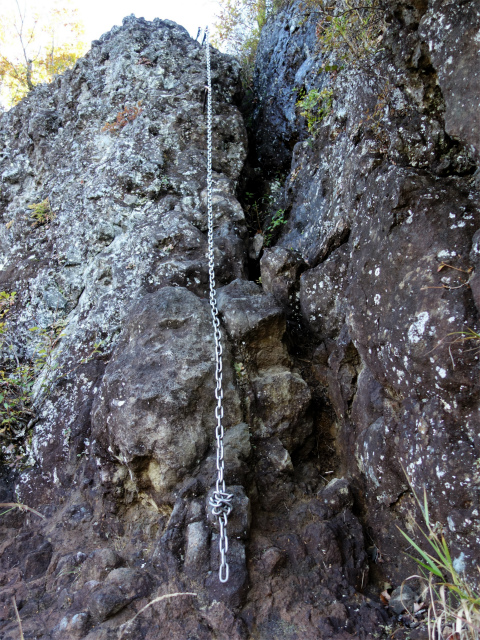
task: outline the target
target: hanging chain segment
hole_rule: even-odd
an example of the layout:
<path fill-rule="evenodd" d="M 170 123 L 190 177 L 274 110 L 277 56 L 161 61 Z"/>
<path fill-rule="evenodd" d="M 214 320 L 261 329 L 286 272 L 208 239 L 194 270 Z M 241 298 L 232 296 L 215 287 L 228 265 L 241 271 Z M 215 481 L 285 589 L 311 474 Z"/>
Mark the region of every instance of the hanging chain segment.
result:
<path fill-rule="evenodd" d="M 211 312 L 214 334 L 216 367 L 215 371 L 216 385 L 215 395 L 217 402 L 215 411 L 216 425 L 217 470 L 218 474 L 214 493 L 210 500 L 213 515 L 218 518 L 219 528 L 219 545 L 220 557 L 219 580 L 223 583 L 227 582 L 229 577 L 229 568 L 226 557 L 228 549 L 227 522 L 232 509 L 233 494 L 227 494 L 224 477 L 224 452 L 223 439 L 224 433 L 223 422 L 222 351 L 220 325 L 216 296 L 214 261 L 212 187 L 212 100 L 209 31 L 207 26 L 205 33 L 206 60 L 207 76 L 207 200 L 208 222 L 208 256 Z"/>

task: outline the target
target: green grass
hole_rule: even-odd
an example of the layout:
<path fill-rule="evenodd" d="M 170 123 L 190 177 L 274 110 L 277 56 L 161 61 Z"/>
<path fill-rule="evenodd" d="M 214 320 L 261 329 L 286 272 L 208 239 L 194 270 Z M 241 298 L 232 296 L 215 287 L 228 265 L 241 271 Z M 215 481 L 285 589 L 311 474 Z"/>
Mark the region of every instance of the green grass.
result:
<path fill-rule="evenodd" d="M 421 511 L 426 530 L 418 525 L 417 526 L 426 543 L 426 551 L 401 529 L 400 532 L 415 551 L 418 556 L 411 556 L 423 571 L 422 579 L 426 581 L 429 595 L 428 614 L 428 623 L 429 639 L 434 640 L 448 639 L 453 640 L 480 640 L 480 594 L 472 586 L 467 577 L 458 571 L 453 560 L 447 543 L 443 534 L 443 528 L 440 524 L 431 522 L 426 492 L 424 488 L 423 503 L 412 488 L 413 493 Z"/>

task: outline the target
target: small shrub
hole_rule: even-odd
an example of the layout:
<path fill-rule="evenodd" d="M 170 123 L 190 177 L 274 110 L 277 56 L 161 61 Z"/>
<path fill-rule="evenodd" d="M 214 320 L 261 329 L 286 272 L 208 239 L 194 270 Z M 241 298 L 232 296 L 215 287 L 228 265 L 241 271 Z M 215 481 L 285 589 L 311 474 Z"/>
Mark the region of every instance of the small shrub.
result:
<path fill-rule="evenodd" d="M 262 198 L 257 200 L 254 193 L 245 192 L 246 200 L 244 204 L 245 213 L 246 213 L 247 224 L 251 232 L 263 234 L 262 226 L 262 222 L 264 218 L 264 213 L 262 209 Z"/>
<path fill-rule="evenodd" d="M 4 318 L 8 313 L 10 309 L 13 305 L 15 301 L 16 296 L 16 292 L 6 293 L 8 292 L 0 291 L 0 319 Z M 4 328 L 5 324 L 4 323 L 0 323 L 0 327 Z M 0 328 L 0 335 L 2 332 Z"/>
<path fill-rule="evenodd" d="M 33 370 L 30 364 L 20 362 L 10 335 L 8 325 L 5 319 L 15 301 L 16 292 L 7 293 L 2 291 L 0 295 L 0 347 L 5 353 L 5 362 L 0 371 L 0 437 L 10 446 L 2 448 L 9 458 L 14 453 L 15 447 L 12 441 L 24 436 L 27 430 L 27 425 L 33 415 L 30 408 L 31 402 L 31 391 L 33 384 Z"/>
<path fill-rule="evenodd" d="M 100 340 L 96 342 L 95 342 L 91 351 L 88 353 L 89 354 L 80 360 L 80 364 L 85 364 L 89 362 L 94 359 L 96 355 L 102 354 L 102 348 L 104 344 L 104 340 Z"/>
<path fill-rule="evenodd" d="M 315 136 L 318 126 L 318 124 L 331 113 L 333 101 L 333 89 L 329 88 L 325 88 L 322 90 L 312 89 L 297 101 L 296 105 L 300 108 L 300 115 L 306 119 L 309 132 Z"/>
<path fill-rule="evenodd" d="M 118 113 L 114 122 L 112 123 L 106 123 L 102 128 L 101 132 L 108 131 L 113 132 L 118 131 L 125 127 L 128 123 L 134 120 L 141 114 L 143 110 L 141 106 L 142 101 L 139 101 L 136 105 L 129 107 L 125 106 L 123 110 Z"/>
<path fill-rule="evenodd" d="M 26 422 L 35 414 L 30 410 L 31 400 L 31 392 L 34 378 L 32 368 L 27 364 L 20 364 L 9 373 L 4 370 L 0 370 L 0 434 L 7 432 L 13 437 L 23 436 L 25 432 L 22 427 L 24 427 Z"/>
<path fill-rule="evenodd" d="M 52 210 L 48 198 L 38 203 L 34 203 L 28 206 L 29 209 L 32 210 L 30 217 L 33 221 L 32 227 L 36 227 L 44 225 L 52 221 L 55 217 L 55 214 Z"/>
<path fill-rule="evenodd" d="M 0 292 L 0 351 L 3 359 L 0 365 L 0 461 L 10 466 L 15 466 L 27 457 L 30 443 L 33 435 L 33 426 L 36 419 L 40 397 L 48 397 L 58 376 L 67 374 L 58 362 L 58 352 L 56 348 L 64 333 L 66 320 L 58 320 L 47 327 L 30 327 L 30 336 L 25 342 L 32 354 L 28 359 L 20 355 L 18 348 L 18 341 L 7 321 L 7 317 L 15 301 L 16 293 Z M 72 373 L 80 366 L 89 362 L 101 353 L 105 342 L 97 339 L 85 357 L 72 369 L 67 372 Z M 64 437 L 68 444 L 69 430 L 65 430 Z"/>
<path fill-rule="evenodd" d="M 51 375 L 58 367 L 54 354 L 54 350 L 63 335 L 63 330 L 65 327 L 66 322 L 62 320 L 54 323 L 47 328 L 33 327 L 28 330 L 37 335 L 38 341 L 33 362 L 34 371 L 37 375 L 41 370 L 47 370 Z"/>
<path fill-rule="evenodd" d="M 342 0 L 329 7 L 323 0 L 311 0 L 311 4 L 316 4 L 320 15 L 316 31 L 318 40 L 323 50 L 330 53 L 334 53 L 336 58 L 347 65 L 357 65 L 378 51 L 386 28 L 385 13 L 380 4 L 380 0 Z"/>
<path fill-rule="evenodd" d="M 287 223 L 287 219 L 285 217 L 285 211 L 280 208 L 273 216 L 270 222 L 267 226 L 264 231 L 264 243 L 267 248 L 270 244 L 277 229 Z"/>

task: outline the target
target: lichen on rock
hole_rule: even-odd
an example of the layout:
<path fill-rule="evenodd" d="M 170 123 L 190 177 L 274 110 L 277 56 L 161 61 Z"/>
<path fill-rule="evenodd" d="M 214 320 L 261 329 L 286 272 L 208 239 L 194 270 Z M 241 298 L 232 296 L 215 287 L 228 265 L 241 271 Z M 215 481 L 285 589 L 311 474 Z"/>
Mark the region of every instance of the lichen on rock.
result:
<path fill-rule="evenodd" d="M 472 577 L 479 547 L 478 342 L 464 340 L 478 330 L 479 299 L 478 114 L 475 110 L 475 34 L 480 20 L 473 1 L 450 6 L 435 0 L 386 0 L 382 41 L 361 65 L 327 70 L 330 52 L 318 48 L 316 14 L 297 1 L 285 5 L 265 24 L 259 45 L 248 129 L 243 122 L 239 63 L 212 48 L 214 253 L 223 349 L 225 479 L 235 505 L 228 524 L 230 580 L 219 583 L 218 525 L 208 506 L 217 476 L 214 345 L 208 300 L 205 77 L 204 50 L 183 28 L 167 20 L 147 21 L 130 16 L 93 44 L 90 52 L 51 84 L 38 86 L 18 105 L 0 116 L 0 289 L 11 294 L 6 321 L 13 349 L 1 349 L 6 372 L 15 352 L 19 364 L 36 362 L 28 425 L 10 447 L 2 442 L 1 503 L 22 502 L 45 517 L 16 507 L 1 516 L 0 634 L 8 640 L 19 637 L 11 596 L 16 599 L 26 638 L 139 639 L 321 640 L 374 639 L 394 615 L 379 601 L 380 584 L 399 586 L 414 569 L 398 529 L 411 528 L 419 514 L 412 492 L 428 488 L 432 517 L 443 525 L 456 563 Z M 249 181 L 266 189 L 283 216 L 275 236 L 248 238 L 253 227 L 241 207 Z M 331 88 L 332 108 L 311 132 L 297 112 L 298 92 Z M 48 201 L 49 216 L 31 219 L 32 210 Z M 48 364 L 37 353 L 48 338 Z"/>

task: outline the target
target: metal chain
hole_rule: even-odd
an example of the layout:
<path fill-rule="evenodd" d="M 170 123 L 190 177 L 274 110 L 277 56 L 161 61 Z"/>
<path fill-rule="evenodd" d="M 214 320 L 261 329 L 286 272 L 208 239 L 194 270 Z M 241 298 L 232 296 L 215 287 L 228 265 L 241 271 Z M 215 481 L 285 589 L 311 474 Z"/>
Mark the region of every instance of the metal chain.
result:
<path fill-rule="evenodd" d="M 224 477 L 224 450 L 223 439 L 224 435 L 223 418 L 222 355 L 220 324 L 216 296 L 214 261 L 213 227 L 212 184 L 212 100 L 209 31 L 207 26 L 205 32 L 206 61 L 207 75 L 207 206 L 208 216 L 208 255 L 210 294 L 210 303 L 214 335 L 215 347 L 216 368 L 215 372 L 216 384 L 215 396 L 217 401 L 215 412 L 216 422 L 216 428 L 215 432 L 217 449 L 216 460 L 218 473 L 214 492 L 209 502 L 214 516 L 218 518 L 219 528 L 219 545 L 220 557 L 219 580 L 223 583 L 227 582 L 229 577 L 229 568 L 226 558 L 228 549 L 227 522 L 232 509 L 233 494 L 227 494 Z"/>

